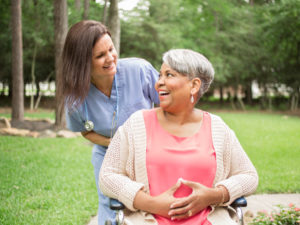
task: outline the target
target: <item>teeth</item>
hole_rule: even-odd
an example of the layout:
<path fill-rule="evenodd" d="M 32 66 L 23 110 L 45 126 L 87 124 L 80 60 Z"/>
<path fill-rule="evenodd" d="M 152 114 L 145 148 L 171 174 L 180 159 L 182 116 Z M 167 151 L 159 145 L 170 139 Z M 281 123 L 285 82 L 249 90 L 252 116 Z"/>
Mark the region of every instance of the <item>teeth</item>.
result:
<path fill-rule="evenodd" d="M 159 91 L 159 95 L 165 95 L 169 93 L 165 91 Z"/>

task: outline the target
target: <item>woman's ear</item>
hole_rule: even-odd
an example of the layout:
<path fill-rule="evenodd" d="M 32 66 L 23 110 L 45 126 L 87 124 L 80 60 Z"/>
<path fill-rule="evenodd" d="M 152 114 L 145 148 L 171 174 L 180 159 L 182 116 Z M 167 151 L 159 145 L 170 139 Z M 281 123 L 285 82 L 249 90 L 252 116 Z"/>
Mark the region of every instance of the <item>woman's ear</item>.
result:
<path fill-rule="evenodd" d="M 199 92 L 201 85 L 201 81 L 197 76 L 195 79 L 194 77 L 191 81 L 191 87 L 192 85 L 191 94 L 193 95 Z"/>

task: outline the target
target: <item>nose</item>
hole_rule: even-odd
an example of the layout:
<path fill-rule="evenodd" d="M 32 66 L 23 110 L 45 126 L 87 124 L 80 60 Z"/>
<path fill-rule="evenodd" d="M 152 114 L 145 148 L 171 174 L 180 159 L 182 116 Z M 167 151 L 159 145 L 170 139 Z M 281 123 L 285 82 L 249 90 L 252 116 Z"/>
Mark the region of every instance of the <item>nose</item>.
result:
<path fill-rule="evenodd" d="M 109 52 L 106 59 L 108 61 L 113 61 L 114 60 L 114 56 L 112 52 Z"/>
<path fill-rule="evenodd" d="M 164 84 L 164 80 L 165 80 L 164 76 L 160 76 L 158 80 L 157 81 L 158 86 L 162 86 Z"/>

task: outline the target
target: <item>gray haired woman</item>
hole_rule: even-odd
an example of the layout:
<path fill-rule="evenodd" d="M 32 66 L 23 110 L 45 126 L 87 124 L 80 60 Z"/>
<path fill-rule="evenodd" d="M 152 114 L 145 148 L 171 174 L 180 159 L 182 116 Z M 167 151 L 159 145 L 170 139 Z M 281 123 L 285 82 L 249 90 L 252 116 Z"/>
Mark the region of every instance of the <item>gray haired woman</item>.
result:
<path fill-rule="evenodd" d="M 156 83 L 156 87 L 160 100 L 160 107 L 149 110 L 137 111 L 119 128 L 108 149 L 100 173 L 100 188 L 105 194 L 122 202 L 127 208 L 125 220 L 127 224 L 194 224 L 199 225 L 236 224 L 230 215 L 226 206 L 230 205 L 237 197 L 249 195 L 255 191 L 258 184 L 258 175 L 253 165 L 241 146 L 233 131 L 217 116 L 199 109 L 195 108 L 196 103 L 208 89 L 214 77 L 214 70 L 210 62 L 202 54 L 186 49 L 175 49 L 164 53 L 159 79 Z"/>

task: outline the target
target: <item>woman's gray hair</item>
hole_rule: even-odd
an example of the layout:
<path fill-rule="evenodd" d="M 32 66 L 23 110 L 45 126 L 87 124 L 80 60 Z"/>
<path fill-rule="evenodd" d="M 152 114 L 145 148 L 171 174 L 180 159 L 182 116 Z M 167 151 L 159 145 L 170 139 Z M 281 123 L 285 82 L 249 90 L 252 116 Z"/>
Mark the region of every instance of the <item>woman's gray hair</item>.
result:
<path fill-rule="evenodd" d="M 212 65 L 206 57 L 199 53 L 188 49 L 172 49 L 163 54 L 163 62 L 169 66 L 174 70 L 182 74 L 187 76 L 190 80 L 197 77 L 201 80 L 201 86 L 199 90 L 197 100 L 207 91 L 214 78 L 214 69 Z"/>

